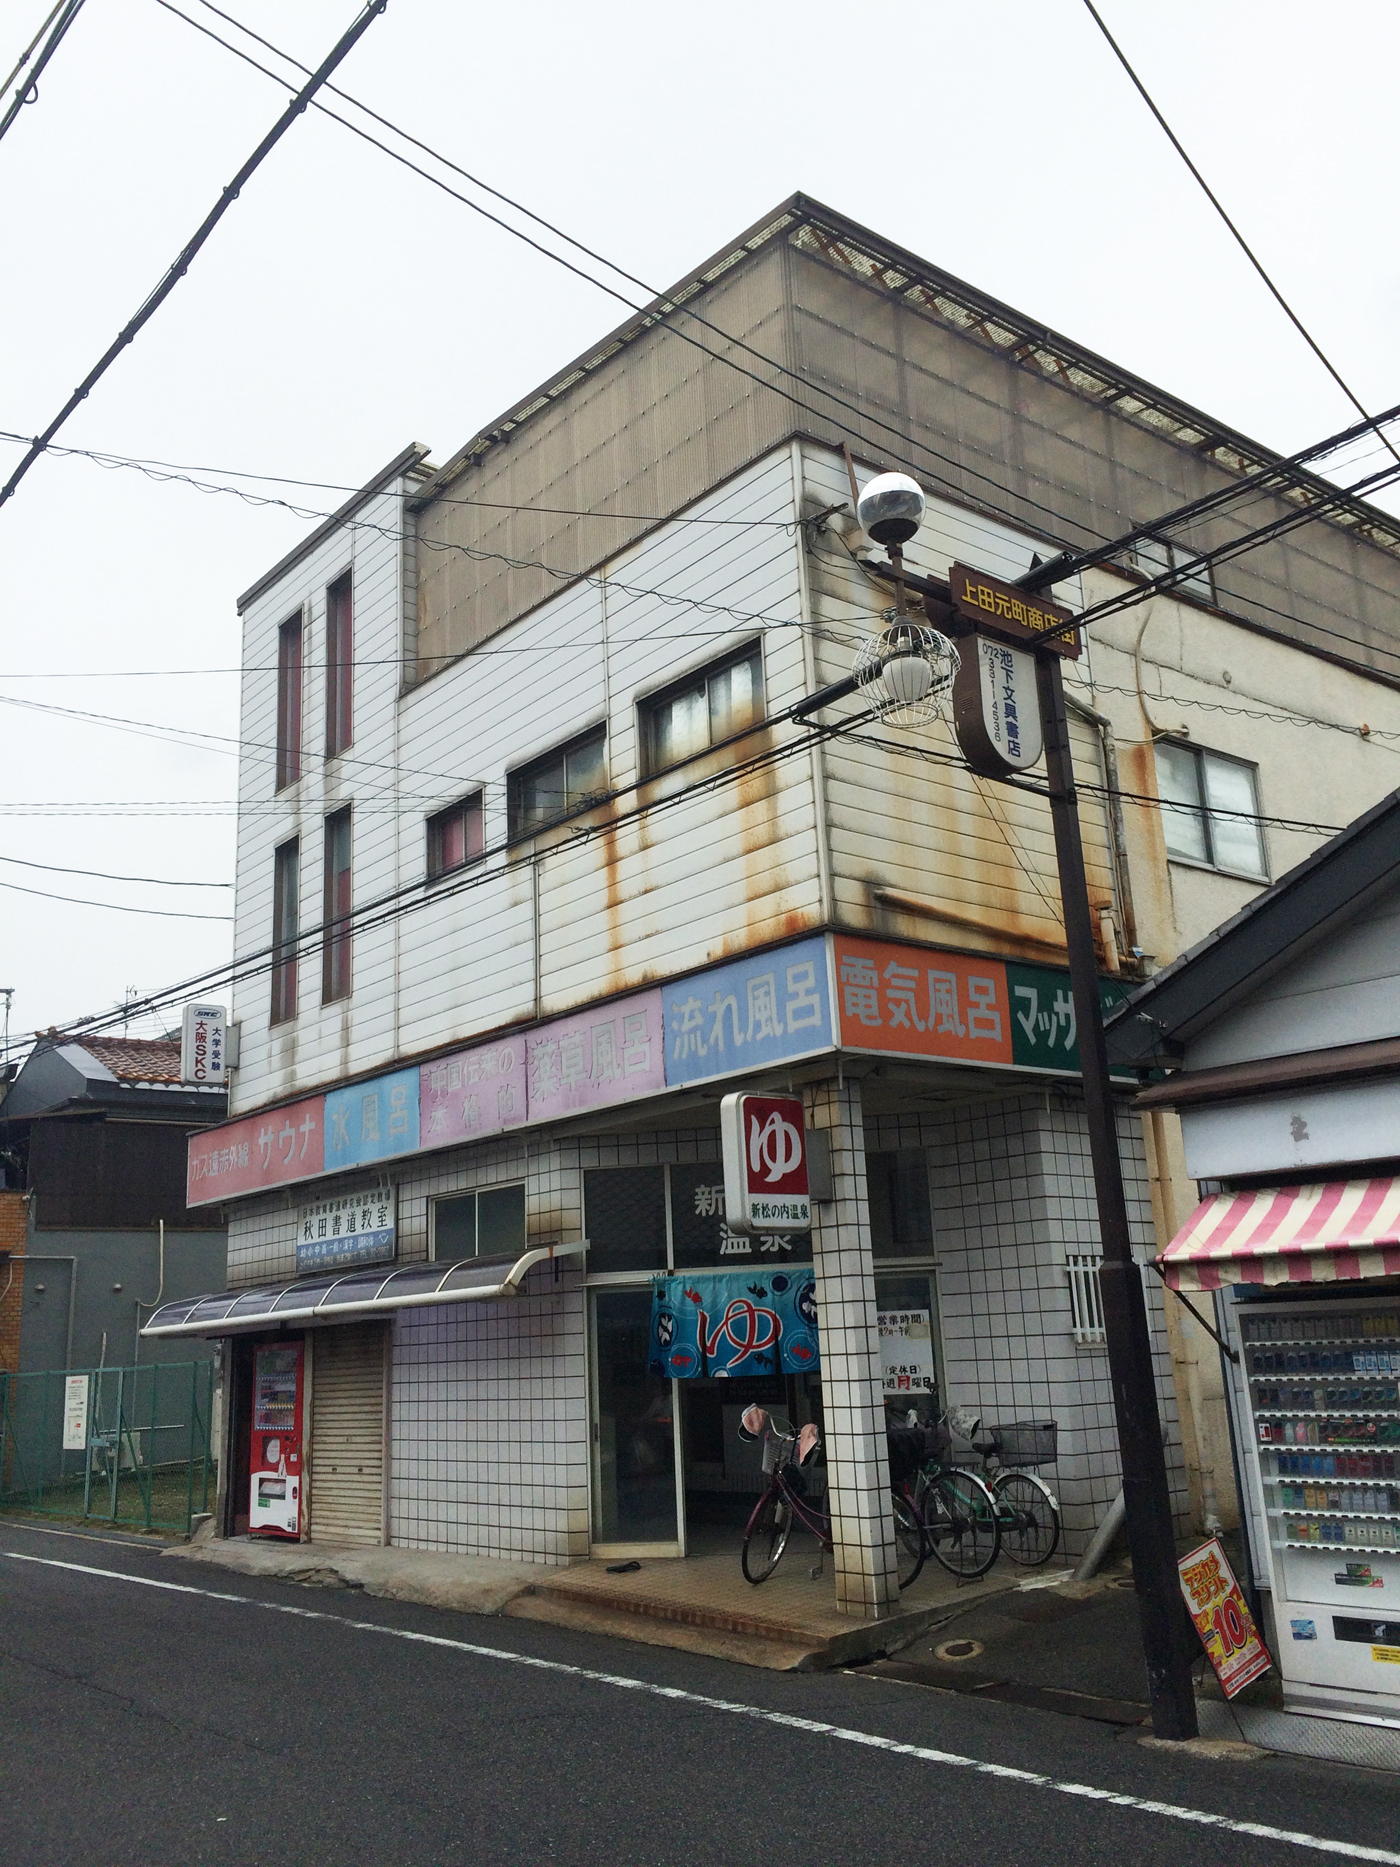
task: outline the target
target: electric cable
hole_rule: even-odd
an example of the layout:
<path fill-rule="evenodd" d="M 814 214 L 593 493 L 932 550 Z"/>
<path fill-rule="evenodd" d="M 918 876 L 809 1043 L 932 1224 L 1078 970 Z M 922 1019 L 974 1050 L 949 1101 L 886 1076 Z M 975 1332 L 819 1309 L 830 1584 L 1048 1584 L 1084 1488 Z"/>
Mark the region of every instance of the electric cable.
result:
<path fill-rule="evenodd" d="M 166 918 L 176 918 L 223 922 L 231 925 L 234 919 L 232 915 L 222 916 L 200 913 L 142 907 L 78 898 L 36 889 L 0 879 L 0 887 L 29 895 L 76 905 L 83 905 L 134 914 Z"/>
<path fill-rule="evenodd" d="M 127 345 L 135 339 L 184 276 L 222 218 L 264 160 L 307 107 L 329 77 L 387 5 L 387 0 L 368 0 L 363 11 L 342 36 L 304 86 L 296 92 L 284 111 L 220 194 L 219 199 L 150 294 L 44 430 L 33 442 L 0 491 L 0 506 L 7 502 L 47 445 L 87 397 Z"/>
<path fill-rule="evenodd" d="M 60 865 L 47 864 L 11 856 L 0 856 L 0 861 L 54 873 L 71 874 L 100 879 L 180 888 L 195 887 L 229 889 L 234 887 L 234 882 L 184 880 L 123 875 Z"/>
<path fill-rule="evenodd" d="M 0 93 L 7 91 L 9 87 L 21 73 L 51 25 L 61 11 L 68 0 L 56 0 L 56 3 L 41 24 L 33 37 L 10 72 L 0 84 Z"/>
<path fill-rule="evenodd" d="M 40 29 L 40 36 L 58 16 L 31 71 L 27 73 L 0 119 L 0 140 L 4 137 L 25 105 L 36 100 L 38 81 L 82 7 L 84 0 L 62 0 Z M 25 52 L 11 77 L 17 75 L 28 62 L 38 42 L 37 38 Z"/>
<path fill-rule="evenodd" d="M 1093 0 L 1084 0 L 1084 4 L 1121 65 L 1156 121 L 1276 302 L 1345 396 L 1364 417 L 1368 411 L 1285 298 L 1167 121 L 1103 19 Z M 1400 463 L 1400 453 L 1388 439 L 1382 437 L 1392 456 Z"/>

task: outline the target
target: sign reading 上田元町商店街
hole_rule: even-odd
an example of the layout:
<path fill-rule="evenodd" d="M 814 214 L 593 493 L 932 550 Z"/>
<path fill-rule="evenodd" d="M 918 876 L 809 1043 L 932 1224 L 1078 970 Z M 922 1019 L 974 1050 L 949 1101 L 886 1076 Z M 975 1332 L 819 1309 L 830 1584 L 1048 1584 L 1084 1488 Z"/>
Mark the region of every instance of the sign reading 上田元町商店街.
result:
<path fill-rule="evenodd" d="M 836 935 L 835 966 L 841 1047 L 851 1049 L 1070 1074 L 1081 1071 L 1077 1026 L 1068 971 L 983 956 L 935 952 L 902 944 Z M 1100 999 L 1106 1013 L 1126 995 L 1126 988 L 1100 980 Z"/>
<path fill-rule="evenodd" d="M 665 1016 L 665 1084 L 672 1087 L 761 1068 L 833 1047 L 834 1036 L 828 999 L 826 938 L 819 934 L 781 949 L 743 957 L 660 989 Z"/>
<path fill-rule="evenodd" d="M 1075 620 L 1073 612 L 994 576 L 954 562 L 949 571 L 950 592 L 954 609 L 981 627 L 1015 642 L 1039 642 L 1065 656 L 1077 658 L 1081 651 L 1078 631 L 1065 628 Z"/>
<path fill-rule="evenodd" d="M 731 1273 L 691 1273 L 654 1280 L 648 1368 L 659 1378 L 734 1377 L 817 1371 L 821 1367 L 815 1277 L 811 1266 L 755 1268 Z"/>
<path fill-rule="evenodd" d="M 342 1194 L 298 1209 L 296 1274 L 390 1260 L 395 1256 L 395 1190 L 389 1186 Z"/>

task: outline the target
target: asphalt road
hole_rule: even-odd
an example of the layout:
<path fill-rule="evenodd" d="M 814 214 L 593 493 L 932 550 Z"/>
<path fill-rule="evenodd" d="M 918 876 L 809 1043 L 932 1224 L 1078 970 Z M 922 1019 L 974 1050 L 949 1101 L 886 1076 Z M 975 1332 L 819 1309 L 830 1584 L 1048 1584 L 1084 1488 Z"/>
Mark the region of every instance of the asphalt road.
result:
<path fill-rule="evenodd" d="M 1400 1859 L 1400 1782 L 1390 1776 L 1289 1760 L 1220 1763 L 1151 1751 L 1099 1724 L 850 1674 L 781 1675 L 512 1620 L 478 1618 L 228 1575 L 141 1547 L 0 1523 L 0 1860 L 8 1867 L 195 1867 L 203 1862 L 263 1867 L 535 1867 L 536 1863 L 609 1863 L 611 1867 L 952 1867 L 1216 1867 Z"/>

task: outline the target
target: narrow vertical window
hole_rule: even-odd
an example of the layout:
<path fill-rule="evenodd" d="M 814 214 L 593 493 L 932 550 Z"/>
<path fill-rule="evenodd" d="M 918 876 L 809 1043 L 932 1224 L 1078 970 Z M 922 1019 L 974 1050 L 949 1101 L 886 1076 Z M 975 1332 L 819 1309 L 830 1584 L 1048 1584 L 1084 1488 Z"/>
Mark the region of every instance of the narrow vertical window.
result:
<path fill-rule="evenodd" d="M 271 1024 L 292 1020 L 297 1014 L 297 962 L 299 874 L 299 842 L 294 838 L 276 848 L 274 858 Z"/>
<path fill-rule="evenodd" d="M 326 757 L 334 757 L 347 749 L 352 742 L 353 716 L 352 702 L 353 672 L 352 574 L 348 570 L 327 587 L 326 600 Z"/>
<path fill-rule="evenodd" d="M 278 642 L 276 790 L 281 790 L 299 779 L 301 771 L 301 722 L 303 663 L 302 618 L 299 612 L 280 625 Z"/>
<path fill-rule="evenodd" d="M 349 996 L 351 989 L 351 932 L 349 917 L 352 910 L 351 808 L 347 806 L 325 819 L 324 852 L 323 950 L 323 1001 L 328 1003 Z"/>

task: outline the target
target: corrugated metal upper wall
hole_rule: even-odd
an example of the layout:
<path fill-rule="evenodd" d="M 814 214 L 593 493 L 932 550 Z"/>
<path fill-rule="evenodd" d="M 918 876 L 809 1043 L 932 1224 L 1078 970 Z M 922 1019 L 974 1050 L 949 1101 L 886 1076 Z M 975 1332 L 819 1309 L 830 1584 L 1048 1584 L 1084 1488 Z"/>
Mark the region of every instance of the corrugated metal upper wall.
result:
<path fill-rule="evenodd" d="M 789 436 L 801 432 L 839 446 L 853 429 L 870 461 L 910 466 L 932 488 L 1009 519 L 1052 541 L 1082 547 L 1119 534 L 1275 458 L 1265 450 L 800 195 L 466 447 L 431 484 L 420 512 L 418 652 L 421 676 L 476 645 Z M 1316 522 L 1219 570 L 1216 584 L 1223 607 L 1288 638 L 1390 674 L 1400 673 L 1394 606 L 1400 591 L 1400 523 L 1357 502 L 1345 523 Z M 1297 507 L 1297 496 L 1254 499 L 1244 520 L 1203 524 L 1188 542 L 1211 547 Z M 798 373 L 800 383 L 773 370 L 673 307 L 685 301 L 709 324 Z M 811 405 L 804 409 L 698 348 L 689 336 Z M 829 402 L 824 390 L 863 410 L 859 416 Z"/>

